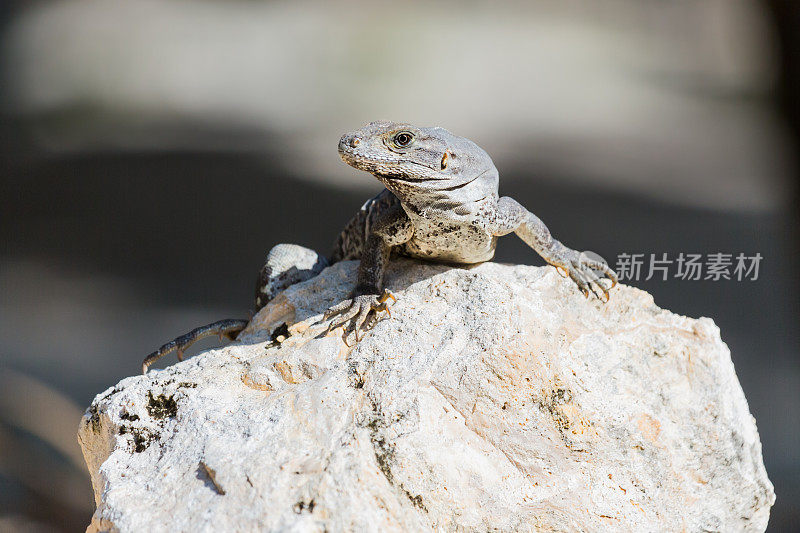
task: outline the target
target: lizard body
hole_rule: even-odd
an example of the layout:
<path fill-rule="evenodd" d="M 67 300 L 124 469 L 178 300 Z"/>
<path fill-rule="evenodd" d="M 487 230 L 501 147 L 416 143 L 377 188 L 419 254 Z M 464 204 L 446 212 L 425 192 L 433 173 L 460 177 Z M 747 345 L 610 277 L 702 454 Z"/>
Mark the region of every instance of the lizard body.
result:
<path fill-rule="evenodd" d="M 616 275 L 604 262 L 595 260 L 565 246 L 551 235 L 544 223 L 512 198 L 498 196 L 499 174 L 488 154 L 473 142 L 441 128 L 419 128 L 407 123 L 373 122 L 340 138 L 338 149 L 343 162 L 372 174 L 386 187 L 381 193 L 367 201 L 341 232 L 329 257 L 325 259 L 310 250 L 294 245 L 279 245 L 273 248 L 259 276 L 256 289 L 255 310 L 259 310 L 280 291 L 293 284 L 317 275 L 326 265 L 345 260 L 359 259 L 358 279 L 351 298 L 330 308 L 323 319 L 335 317 L 328 330 L 345 325 L 345 334 L 369 329 L 379 312 L 387 310 L 386 299 L 391 296 L 383 287 L 384 272 L 393 253 L 426 260 L 462 264 L 480 263 L 493 258 L 498 237 L 514 232 L 550 264 L 565 272 L 585 295 L 591 292 L 600 299 L 608 300 L 608 290 L 602 282 L 603 277 L 611 280 L 611 287 L 618 281 Z M 233 339 L 247 324 L 246 320 L 228 319 L 201 327 L 163 346 L 144 360 L 143 370 L 166 353 L 177 349 L 179 360 L 186 348 L 197 339 L 214 334 Z"/>

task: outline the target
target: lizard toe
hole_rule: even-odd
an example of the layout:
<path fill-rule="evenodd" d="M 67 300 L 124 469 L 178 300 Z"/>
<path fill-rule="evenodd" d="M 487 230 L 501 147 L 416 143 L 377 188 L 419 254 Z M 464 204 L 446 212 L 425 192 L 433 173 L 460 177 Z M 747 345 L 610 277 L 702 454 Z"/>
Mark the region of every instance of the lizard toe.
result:
<path fill-rule="evenodd" d="M 357 343 L 363 338 L 360 334 L 372 329 L 379 320 L 379 314 L 385 312 L 390 315 L 388 300 L 396 301 L 395 297 L 386 289 L 382 295 L 360 295 L 330 308 L 324 315 L 325 319 L 339 315 L 329 326 L 327 331 L 329 332 L 340 327 L 344 327 L 343 337 L 347 339 L 353 333 Z"/>

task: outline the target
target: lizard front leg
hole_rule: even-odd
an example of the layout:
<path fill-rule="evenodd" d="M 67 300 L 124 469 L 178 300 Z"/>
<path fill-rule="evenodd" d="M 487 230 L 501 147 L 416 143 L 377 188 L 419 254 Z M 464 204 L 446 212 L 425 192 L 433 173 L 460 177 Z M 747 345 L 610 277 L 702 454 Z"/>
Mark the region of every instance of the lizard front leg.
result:
<path fill-rule="evenodd" d="M 611 280 L 611 288 L 617 284 L 618 279 L 614 271 L 603 262 L 592 259 L 577 251 L 569 248 L 553 237 L 545 224 L 536 216 L 510 197 L 501 197 L 498 202 L 496 213 L 490 229 L 493 235 L 502 236 L 513 231 L 527 244 L 537 252 L 545 261 L 559 269 L 563 269 L 587 297 L 590 290 L 599 300 L 608 301 L 609 297 L 608 290 L 601 281 L 602 277 Z"/>
<path fill-rule="evenodd" d="M 359 332 L 370 329 L 375 322 L 379 312 L 388 311 L 387 300 L 395 297 L 383 287 L 384 274 L 388 263 L 392 248 L 410 240 L 413 235 L 413 225 L 398 203 L 377 218 L 364 243 L 359 266 L 357 284 L 351 298 L 332 307 L 324 314 L 324 319 L 338 317 L 329 325 L 328 332 L 346 324 L 345 337 L 351 332 L 355 332 L 356 340 L 359 341 Z"/>

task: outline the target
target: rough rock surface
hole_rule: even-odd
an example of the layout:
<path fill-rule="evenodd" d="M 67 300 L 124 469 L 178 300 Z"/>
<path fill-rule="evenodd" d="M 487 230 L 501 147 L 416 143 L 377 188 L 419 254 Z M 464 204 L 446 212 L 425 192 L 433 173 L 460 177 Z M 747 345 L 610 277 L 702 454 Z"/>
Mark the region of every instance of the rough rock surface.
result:
<path fill-rule="evenodd" d="M 335 264 L 318 277 L 288 289 L 261 311 L 237 342 L 145 376 L 127 378 L 95 399 L 79 427 L 79 439 L 92 477 L 97 506 L 89 531 L 397 531 L 452 530 L 507 531 L 764 531 L 775 495 L 763 465 L 758 433 L 719 330 L 709 318 L 691 319 L 657 308 L 649 294 L 629 287 L 614 288 L 609 305 L 585 298 L 552 268 L 485 264 L 466 269 L 397 260 L 387 274 L 388 285 L 398 298 L 390 319 L 382 320 L 355 348 L 345 345 L 339 329 L 326 336 L 320 313 L 346 296 L 355 276 L 355 262 Z"/>

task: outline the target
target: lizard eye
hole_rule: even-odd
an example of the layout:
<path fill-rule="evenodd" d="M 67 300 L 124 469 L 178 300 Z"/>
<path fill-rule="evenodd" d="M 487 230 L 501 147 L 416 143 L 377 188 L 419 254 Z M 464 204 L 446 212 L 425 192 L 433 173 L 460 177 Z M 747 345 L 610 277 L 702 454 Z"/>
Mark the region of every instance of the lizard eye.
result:
<path fill-rule="evenodd" d="M 393 137 L 393 143 L 399 147 L 405 147 L 409 145 L 412 141 L 414 137 L 412 133 L 403 131 L 398 133 Z"/>

